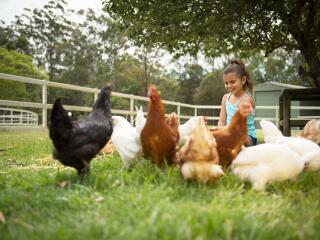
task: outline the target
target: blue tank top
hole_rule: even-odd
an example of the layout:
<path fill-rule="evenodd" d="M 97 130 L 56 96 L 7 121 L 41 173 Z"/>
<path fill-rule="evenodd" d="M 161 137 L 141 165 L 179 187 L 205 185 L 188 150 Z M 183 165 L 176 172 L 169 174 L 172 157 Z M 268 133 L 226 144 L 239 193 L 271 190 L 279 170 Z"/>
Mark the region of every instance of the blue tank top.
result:
<path fill-rule="evenodd" d="M 239 99 L 238 101 L 233 104 L 232 105 L 229 101 L 231 94 L 228 94 L 226 102 L 226 109 L 227 117 L 226 121 L 227 125 L 230 123 L 232 118 L 234 114 L 237 110 L 238 109 L 238 105 L 244 97 L 248 96 L 250 94 L 246 94 Z M 252 113 L 247 117 L 247 121 L 248 135 L 250 135 L 252 137 L 256 138 L 255 123 L 254 118 L 255 120 L 254 111 L 253 109 L 253 113 Z"/>

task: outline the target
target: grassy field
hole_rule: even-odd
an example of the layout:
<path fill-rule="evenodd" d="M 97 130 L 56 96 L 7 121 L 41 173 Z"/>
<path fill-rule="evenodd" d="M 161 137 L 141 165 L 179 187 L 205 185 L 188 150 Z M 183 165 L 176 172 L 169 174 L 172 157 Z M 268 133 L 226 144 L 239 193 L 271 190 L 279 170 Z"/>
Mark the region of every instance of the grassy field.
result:
<path fill-rule="evenodd" d="M 130 170 L 123 169 L 119 156 L 98 156 L 91 164 L 91 176 L 80 181 L 73 168 L 65 168 L 51 157 L 52 147 L 47 132 L 0 132 L 0 239 L 200 239 L 320 239 L 320 172 L 305 172 L 296 180 L 271 185 L 262 193 L 252 191 L 250 185 L 243 184 L 234 176 L 228 173 L 215 184 L 210 185 L 184 181 L 176 168 L 158 168 L 143 158 Z"/>

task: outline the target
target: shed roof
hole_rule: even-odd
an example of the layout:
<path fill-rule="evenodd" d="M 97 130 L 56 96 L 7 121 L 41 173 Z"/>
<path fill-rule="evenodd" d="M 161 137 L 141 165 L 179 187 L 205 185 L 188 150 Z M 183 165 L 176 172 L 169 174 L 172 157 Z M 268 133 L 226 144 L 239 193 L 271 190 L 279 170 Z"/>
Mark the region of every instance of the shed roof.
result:
<path fill-rule="evenodd" d="M 262 83 L 255 86 L 253 90 L 256 91 L 273 91 L 282 90 L 288 88 L 293 89 L 291 88 L 300 89 L 306 88 L 308 87 L 296 85 L 290 84 L 281 83 L 272 81 L 268 81 L 263 83 Z"/>

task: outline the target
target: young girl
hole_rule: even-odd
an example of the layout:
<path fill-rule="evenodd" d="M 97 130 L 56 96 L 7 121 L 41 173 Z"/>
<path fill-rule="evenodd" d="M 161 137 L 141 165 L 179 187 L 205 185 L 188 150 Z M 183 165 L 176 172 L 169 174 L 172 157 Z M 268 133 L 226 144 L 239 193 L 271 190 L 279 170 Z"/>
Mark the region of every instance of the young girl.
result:
<path fill-rule="evenodd" d="M 229 93 L 224 95 L 222 99 L 221 108 L 219 119 L 218 126 L 219 127 L 225 126 L 230 123 L 232 117 L 237 110 L 239 102 L 249 102 L 254 110 L 255 104 L 253 98 L 249 92 L 252 92 L 252 83 L 249 74 L 244 65 L 241 61 L 237 60 L 232 60 L 227 66 L 224 70 L 223 74 L 223 78 L 225 86 Z M 245 146 L 251 146 L 256 145 L 257 140 L 256 135 L 254 117 L 252 112 L 247 118 L 248 135 L 247 140 Z"/>

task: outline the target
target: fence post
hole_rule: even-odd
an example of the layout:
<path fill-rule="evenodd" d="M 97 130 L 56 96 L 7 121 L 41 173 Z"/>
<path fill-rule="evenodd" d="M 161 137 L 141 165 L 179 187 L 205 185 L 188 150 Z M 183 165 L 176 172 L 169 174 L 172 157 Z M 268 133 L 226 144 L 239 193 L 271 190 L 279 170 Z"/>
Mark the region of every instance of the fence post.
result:
<path fill-rule="evenodd" d="M 280 124 L 279 119 L 279 108 L 276 107 L 275 110 L 276 114 L 275 118 L 276 116 L 276 125 L 278 129 Z"/>
<path fill-rule="evenodd" d="M 42 86 L 42 127 L 45 129 L 47 126 L 47 87 L 44 81 L 45 80 L 41 80 L 43 81 Z"/>
<path fill-rule="evenodd" d="M 291 116 L 291 95 L 284 91 L 283 98 L 283 135 L 286 136 L 290 136 L 291 132 L 290 120 Z"/>
<path fill-rule="evenodd" d="M 132 125 L 134 121 L 134 100 L 132 94 L 130 97 L 130 121 Z"/>
<path fill-rule="evenodd" d="M 195 105 L 194 112 L 194 116 L 197 116 L 197 105 Z"/>

